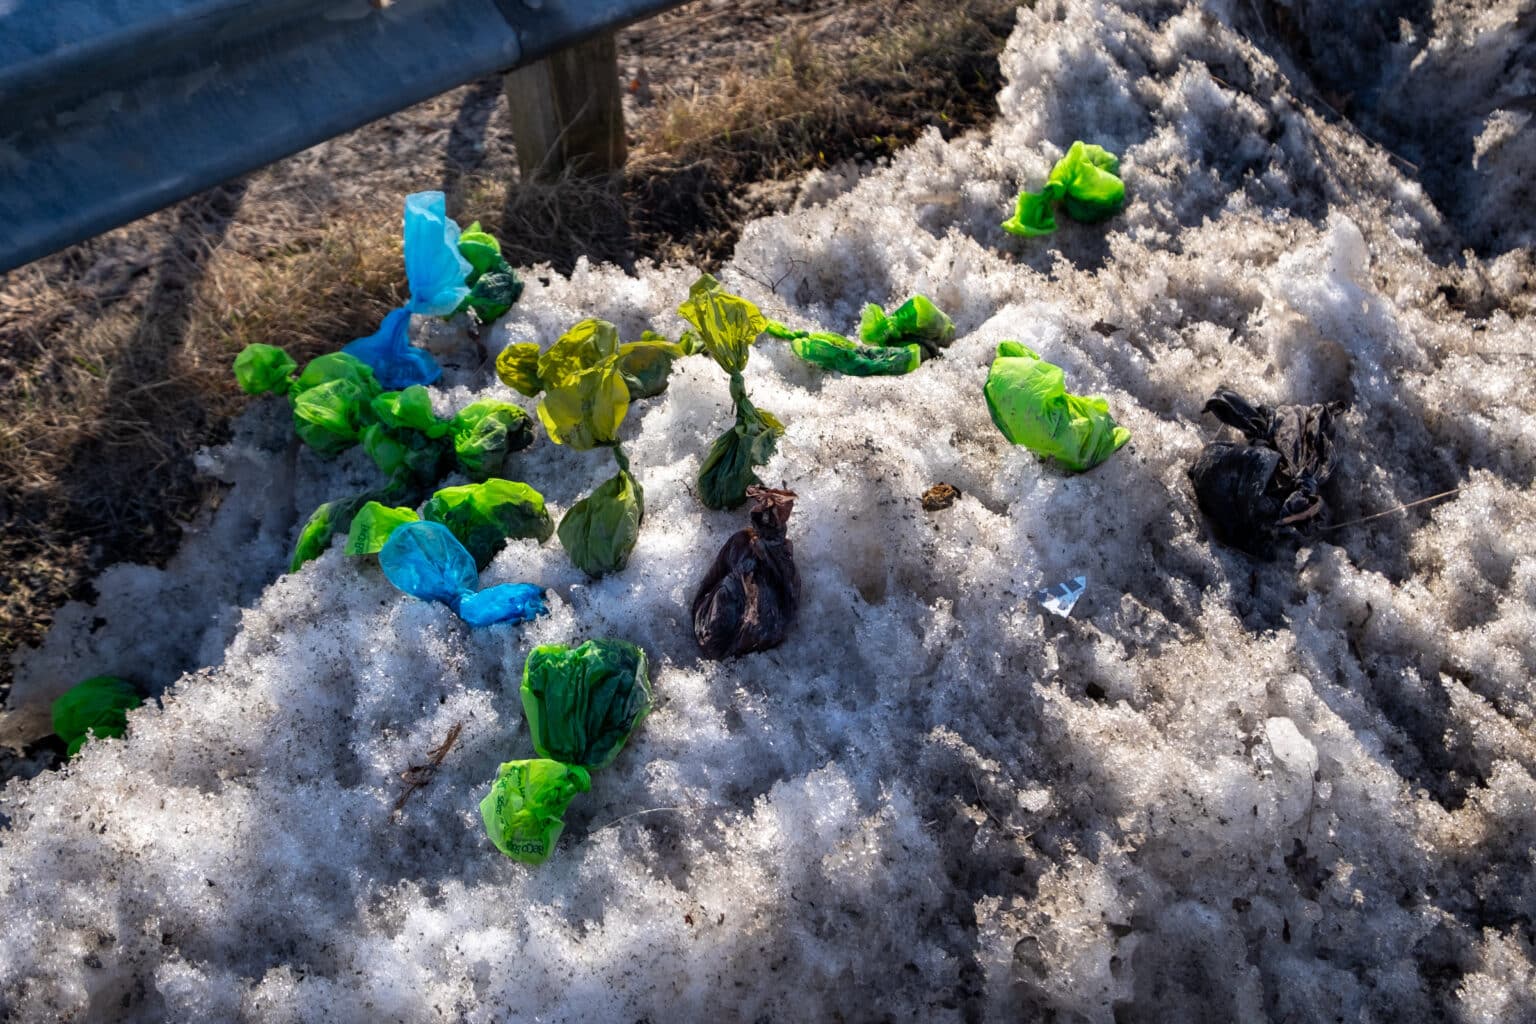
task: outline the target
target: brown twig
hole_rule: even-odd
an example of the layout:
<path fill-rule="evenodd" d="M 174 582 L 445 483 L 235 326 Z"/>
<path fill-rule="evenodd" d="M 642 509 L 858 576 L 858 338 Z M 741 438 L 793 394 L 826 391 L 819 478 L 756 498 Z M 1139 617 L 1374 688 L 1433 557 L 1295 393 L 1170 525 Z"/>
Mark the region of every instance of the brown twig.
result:
<path fill-rule="evenodd" d="M 1454 495 L 1463 489 L 1459 487 L 1400 505 L 1390 509 L 1344 523 L 1332 525 L 1322 528 L 1326 532 L 1360 524 L 1420 505 Z"/>
<path fill-rule="evenodd" d="M 453 725 L 442 743 L 428 752 L 429 762 L 424 765 L 413 765 L 400 774 L 405 784 L 405 788 L 392 808 L 391 817 L 397 817 L 407 800 L 415 790 L 427 784 L 457 740 L 464 725 L 460 722 Z"/>

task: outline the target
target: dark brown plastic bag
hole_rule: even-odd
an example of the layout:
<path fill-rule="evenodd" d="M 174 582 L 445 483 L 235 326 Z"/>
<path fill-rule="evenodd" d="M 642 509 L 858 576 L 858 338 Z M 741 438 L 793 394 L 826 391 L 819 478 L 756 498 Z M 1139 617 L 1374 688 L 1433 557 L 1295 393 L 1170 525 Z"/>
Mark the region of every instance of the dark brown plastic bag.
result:
<path fill-rule="evenodd" d="M 799 600 L 799 579 L 786 529 L 796 495 L 792 492 L 751 485 L 745 492 L 753 503 L 750 515 L 752 526 L 733 535 L 722 548 L 700 586 L 692 607 L 695 633 L 702 654 L 707 658 L 720 659 L 769 649 L 783 642 L 797 615 Z"/>

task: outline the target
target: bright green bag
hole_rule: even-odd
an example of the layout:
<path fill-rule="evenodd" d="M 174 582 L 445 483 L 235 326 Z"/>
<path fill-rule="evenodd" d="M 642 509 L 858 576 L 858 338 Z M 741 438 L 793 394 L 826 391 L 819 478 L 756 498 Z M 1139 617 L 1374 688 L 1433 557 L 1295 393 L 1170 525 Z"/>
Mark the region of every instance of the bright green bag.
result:
<path fill-rule="evenodd" d="M 501 852 L 512 859 L 529 864 L 540 864 L 551 855 L 564 828 L 563 814 L 576 795 L 590 791 L 590 775 L 584 768 L 543 758 L 508 762 L 501 765 L 490 791 L 480 804 L 482 819 L 488 836 Z"/>
<path fill-rule="evenodd" d="M 889 346 L 916 344 L 922 348 L 922 358 L 927 359 L 938 355 L 951 344 L 955 336 L 955 330 L 952 320 L 924 295 L 914 295 L 889 315 L 876 304 L 868 304 L 863 308 L 859 330 L 860 339 L 868 345 Z"/>
<path fill-rule="evenodd" d="M 533 539 L 542 544 L 554 533 L 554 524 L 546 509 L 543 495 L 525 483 L 491 478 L 484 482 L 440 489 L 424 505 L 421 518 L 445 525 L 473 556 L 478 570 L 483 570 L 510 539 Z"/>
<path fill-rule="evenodd" d="M 1068 215 L 1079 222 L 1096 223 L 1112 216 L 1123 208 L 1125 196 L 1124 182 L 1118 177 L 1119 162 L 1117 157 L 1101 147 L 1077 141 L 1054 167 L 1044 189 L 1039 194 L 1022 190 L 1017 199 L 1014 215 L 1002 225 L 1003 229 L 1018 236 L 1033 237 L 1048 234 L 1056 229 L 1054 207 L 1059 203 L 1064 206 Z"/>
<path fill-rule="evenodd" d="M 1062 368 L 1044 361 L 1028 347 L 1013 341 L 1001 342 L 983 390 L 993 421 L 1008 440 L 1045 456 L 1053 456 L 1071 469 L 1083 472 L 1099 464 L 1126 443 L 1131 433 L 1115 423 L 1104 398 L 1090 398 L 1066 393 Z"/>

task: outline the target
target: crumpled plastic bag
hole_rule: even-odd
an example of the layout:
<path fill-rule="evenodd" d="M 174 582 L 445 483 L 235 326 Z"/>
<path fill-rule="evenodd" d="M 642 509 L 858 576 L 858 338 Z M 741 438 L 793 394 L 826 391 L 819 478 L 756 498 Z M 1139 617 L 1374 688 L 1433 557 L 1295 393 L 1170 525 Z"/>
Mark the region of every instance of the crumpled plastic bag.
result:
<path fill-rule="evenodd" d="M 635 645 L 621 640 L 591 639 L 574 648 L 556 644 L 535 647 L 525 662 L 521 691 L 522 702 L 536 751 L 540 756 L 595 771 L 610 765 L 653 706 L 645 652 Z"/>
<path fill-rule="evenodd" d="M 343 552 L 349 556 L 378 554 L 396 527 L 420 520 L 416 510 L 404 507 L 391 507 L 371 499 L 360 508 L 352 518 Z"/>
<path fill-rule="evenodd" d="M 794 492 L 753 486 L 747 490 L 753 504 L 750 515 L 752 526 L 733 535 L 722 548 L 701 583 L 691 607 L 699 650 L 707 658 L 718 659 L 770 649 L 781 643 L 797 617 L 799 601 L 799 577 L 786 531 L 795 498 Z"/>
<path fill-rule="evenodd" d="M 626 383 L 631 399 L 643 399 L 655 397 L 665 392 L 673 365 L 677 360 L 701 351 L 702 345 L 696 333 L 687 331 L 677 344 L 649 330 L 643 332 L 639 341 L 620 345 L 618 368 Z"/>
<path fill-rule="evenodd" d="M 843 336 L 828 332 L 796 332 L 790 340 L 792 350 L 802 359 L 819 367 L 851 376 L 902 375 L 918 368 L 922 358 L 922 349 L 917 343 L 888 347 L 880 347 L 860 345 Z"/>
<path fill-rule="evenodd" d="M 399 589 L 415 597 L 448 605 L 470 626 L 483 626 L 500 623 L 522 624 L 548 612 L 541 587 L 524 583 L 509 583 L 478 590 L 478 573 L 471 555 L 448 528 L 437 522 L 422 521 L 397 525 L 378 554 L 380 566 L 387 578 Z"/>
<path fill-rule="evenodd" d="M 564 828 L 563 814 L 576 795 L 590 791 L 590 775 L 583 767 L 541 758 L 503 763 L 489 792 L 480 805 L 483 822 L 488 836 L 501 852 L 514 860 L 535 865 L 544 862 L 552 853 Z"/>
<path fill-rule="evenodd" d="M 637 479 L 624 468 L 607 480 L 586 497 L 575 503 L 562 518 L 558 530 L 560 542 L 578 568 L 594 577 L 622 570 L 635 546 L 644 513 L 644 491 Z"/>
<path fill-rule="evenodd" d="M 423 191 L 406 196 L 403 223 L 403 244 L 405 268 L 410 294 L 408 309 L 417 314 L 442 317 L 451 315 L 471 291 L 464 281 L 475 271 L 473 265 L 461 253 L 459 247 L 461 231 L 457 223 L 446 215 L 446 197 L 442 191 Z"/>
<path fill-rule="evenodd" d="M 300 531 L 290 562 L 289 573 L 298 572 L 305 563 L 322 555 L 329 546 L 336 532 L 349 532 L 354 518 L 363 507 L 376 497 L 371 492 L 326 502 L 317 507 Z"/>
<path fill-rule="evenodd" d="M 401 307 L 387 314 L 376 332 L 348 343 L 341 351 L 362 361 L 370 367 L 384 387 L 394 389 L 433 383 L 441 376 L 441 368 L 428 352 L 411 344 L 409 330 L 412 312 L 409 307 Z"/>
<path fill-rule="evenodd" d="M 1255 555 L 1265 555 L 1281 540 L 1305 537 L 1326 520 L 1327 508 L 1321 493 L 1334 469 L 1334 417 L 1342 410 L 1338 404 L 1294 405 L 1273 408 L 1252 404 L 1233 391 L 1220 388 L 1202 409 L 1245 434 L 1247 444 L 1219 441 L 1208 444 L 1189 473 L 1199 505 L 1221 541 Z"/>
<path fill-rule="evenodd" d="M 381 391 L 380 385 L 367 365 L 346 353 L 330 353 L 311 360 L 288 390 L 296 433 L 304 443 L 321 454 L 336 454 L 358 443 L 372 418 L 371 402 Z"/>
<path fill-rule="evenodd" d="M 1115 423 L 1104 398 L 1080 396 L 1066 393 L 1062 368 L 1045 361 L 1023 344 L 1005 340 L 1000 343 L 983 391 L 994 423 L 1011 443 L 1025 446 L 1043 456 L 1052 456 L 1073 471 L 1084 471 L 1097 466 L 1127 442 L 1131 433 Z"/>
<path fill-rule="evenodd" d="M 482 230 L 478 220 L 460 234 L 458 244 L 459 253 L 471 264 L 471 272 L 464 282 L 470 288 L 469 293 L 459 305 L 458 310 L 471 309 L 482 324 L 489 324 L 505 313 L 522 295 L 523 283 L 502 255 L 499 242 L 491 235 Z"/>
<path fill-rule="evenodd" d="M 756 408 L 748 399 L 742 374 L 748 362 L 752 344 L 769 326 L 769 322 L 752 302 L 724 291 L 715 278 L 705 273 L 690 287 L 689 298 L 677 310 L 696 330 L 700 345 L 729 374 L 731 395 L 735 411 L 735 424 L 715 440 L 701 465 L 698 481 L 700 500 L 710 509 L 735 508 L 746 501 L 746 487 L 761 483 L 754 468 L 767 463 L 775 451 L 778 437 L 784 433 L 784 425 L 768 411 Z"/>
<path fill-rule="evenodd" d="M 53 731 L 66 743 L 66 756 L 73 757 L 90 738 L 120 738 L 126 733 L 126 712 L 141 706 L 143 701 L 136 687 L 126 680 L 111 676 L 96 676 L 78 683 L 53 701 L 51 709 Z"/>
<path fill-rule="evenodd" d="M 1116 156 L 1099 146 L 1078 141 L 1073 143 L 1067 154 L 1056 163 L 1043 190 L 1037 194 L 1022 190 L 1017 198 L 1015 213 L 1001 225 L 1009 233 L 1025 237 L 1048 235 L 1056 229 L 1054 210 L 1059 203 L 1071 218 L 1083 223 L 1098 223 L 1118 213 L 1124 205 L 1125 191 L 1124 183 L 1118 176 L 1119 162 Z"/>
<path fill-rule="evenodd" d="M 416 384 L 430 384 L 441 376 L 441 369 L 429 353 L 410 344 L 409 333 L 410 315 L 450 316 L 469 298 L 471 290 L 465 283 L 475 269 L 459 251 L 460 227 L 446 215 L 446 198 L 441 191 L 425 191 L 406 196 L 403 219 L 404 261 L 410 297 L 406 305 L 388 314 L 375 334 L 350 342 L 343 350 L 368 364 L 386 388 L 397 389 Z"/>
<path fill-rule="evenodd" d="M 296 376 L 297 364 L 283 349 L 271 345 L 254 343 L 245 347 L 237 356 L 234 362 L 234 371 L 238 385 L 248 394 L 257 395 L 270 393 L 287 394 Z"/>
<path fill-rule="evenodd" d="M 423 520 L 444 524 L 472 556 L 477 571 L 485 568 L 510 539 L 533 539 L 540 543 L 546 542 L 554 532 L 554 524 L 546 509 L 543 495 L 526 483 L 491 478 L 484 482 L 439 489 L 424 505 L 421 515 Z"/>
<path fill-rule="evenodd" d="M 525 449 L 533 443 L 534 435 L 531 418 L 519 406 L 493 399 L 482 399 L 463 408 L 449 422 L 455 455 L 459 468 L 473 480 L 482 481 L 499 475 L 505 467 L 507 454 Z"/>
<path fill-rule="evenodd" d="M 859 339 L 868 345 L 887 347 L 914 344 L 920 345 L 923 360 L 938 356 L 954 341 L 955 329 L 952 320 L 924 295 L 914 295 L 893 312 L 887 315 L 877 304 L 868 304 L 863 308 L 859 330 Z"/>
<path fill-rule="evenodd" d="M 577 323 L 540 356 L 537 364 L 539 381 L 545 393 L 536 410 L 552 441 L 582 450 L 615 443 L 630 402 L 628 386 L 619 368 L 619 342 L 616 327 L 605 321 L 590 319 Z"/>

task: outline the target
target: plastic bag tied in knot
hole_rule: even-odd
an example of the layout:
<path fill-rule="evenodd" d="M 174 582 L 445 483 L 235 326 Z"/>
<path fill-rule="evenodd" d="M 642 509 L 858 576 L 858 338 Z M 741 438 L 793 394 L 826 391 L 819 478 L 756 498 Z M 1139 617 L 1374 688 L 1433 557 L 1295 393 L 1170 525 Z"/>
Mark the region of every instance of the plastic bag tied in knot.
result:
<path fill-rule="evenodd" d="M 1001 342 L 983 390 L 993 421 L 1008 440 L 1044 456 L 1052 456 L 1073 471 L 1085 471 L 1103 462 L 1130 439 L 1129 431 L 1117 425 L 1104 398 L 1073 395 L 1065 390 L 1064 371 L 1016 341 Z"/>
<path fill-rule="evenodd" d="M 753 486 L 747 492 L 753 504 L 750 515 L 752 525 L 734 534 L 723 546 L 701 583 L 691 607 L 695 634 L 702 655 L 716 660 L 769 649 L 781 643 L 797 617 L 800 593 L 799 576 L 793 557 L 793 546 L 786 533 L 795 498 L 794 492 Z"/>
<path fill-rule="evenodd" d="M 520 583 L 499 584 L 482 590 L 478 588 L 478 576 L 473 557 L 446 526 L 436 522 L 419 521 L 405 523 L 394 528 L 379 553 L 379 563 L 386 577 L 399 589 L 417 598 L 447 604 L 470 626 L 483 626 L 501 623 L 523 623 L 547 612 L 542 589 L 532 584 Z"/>
<path fill-rule="evenodd" d="M 1278 406 L 1253 405 L 1232 390 L 1220 389 L 1202 409 L 1243 433 L 1247 443 L 1216 441 L 1207 445 L 1189 472 L 1198 503 L 1221 541 L 1256 555 L 1268 554 L 1278 541 L 1307 536 L 1326 521 L 1327 506 L 1321 492 L 1333 473 L 1335 418 L 1342 408 L 1335 404 Z"/>
<path fill-rule="evenodd" d="M 1085 223 L 1097 223 L 1115 215 L 1123 208 L 1125 197 L 1124 183 L 1118 176 L 1119 162 L 1116 156 L 1099 146 L 1076 141 L 1055 165 L 1043 190 L 1037 193 L 1022 190 L 1017 198 L 1015 212 L 1002 226 L 1009 233 L 1025 237 L 1033 237 L 1053 233 L 1057 227 L 1054 212 L 1059 204 L 1073 220 Z"/>

